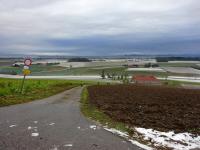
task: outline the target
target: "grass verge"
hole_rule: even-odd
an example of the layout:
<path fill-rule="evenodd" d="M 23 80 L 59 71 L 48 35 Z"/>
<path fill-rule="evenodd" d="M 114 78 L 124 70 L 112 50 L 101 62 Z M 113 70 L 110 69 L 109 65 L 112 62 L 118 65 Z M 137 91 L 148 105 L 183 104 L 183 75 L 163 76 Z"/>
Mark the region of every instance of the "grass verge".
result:
<path fill-rule="evenodd" d="M 70 81 L 64 80 L 44 80 L 28 79 L 25 81 L 23 93 L 21 95 L 20 91 L 22 80 L 20 79 L 0 79 L 0 107 L 29 102 L 35 100 L 45 98 L 56 94 L 72 88 L 78 86 L 85 84 L 94 84 L 94 82 L 90 81 L 78 81 L 68 80 Z"/>
<path fill-rule="evenodd" d="M 104 126 L 108 127 L 109 128 L 114 128 L 123 132 L 126 132 L 130 134 L 130 136 L 133 132 L 126 124 L 119 122 L 117 122 L 113 120 L 108 116 L 98 109 L 98 108 L 91 104 L 90 103 L 88 98 L 89 94 L 87 88 L 88 87 L 85 87 L 82 92 L 81 99 L 81 111 L 86 117 L 99 123 Z"/>

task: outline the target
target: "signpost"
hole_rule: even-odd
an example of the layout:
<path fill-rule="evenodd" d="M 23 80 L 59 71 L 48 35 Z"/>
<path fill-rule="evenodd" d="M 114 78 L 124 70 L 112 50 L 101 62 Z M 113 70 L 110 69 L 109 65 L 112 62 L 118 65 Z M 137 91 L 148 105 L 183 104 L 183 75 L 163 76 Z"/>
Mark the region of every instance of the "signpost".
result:
<path fill-rule="evenodd" d="M 20 93 L 22 94 L 25 80 L 26 76 L 30 74 L 31 72 L 29 68 L 31 66 L 32 62 L 33 61 L 29 58 L 26 58 L 24 61 L 23 75 L 24 75 L 21 87 Z"/>

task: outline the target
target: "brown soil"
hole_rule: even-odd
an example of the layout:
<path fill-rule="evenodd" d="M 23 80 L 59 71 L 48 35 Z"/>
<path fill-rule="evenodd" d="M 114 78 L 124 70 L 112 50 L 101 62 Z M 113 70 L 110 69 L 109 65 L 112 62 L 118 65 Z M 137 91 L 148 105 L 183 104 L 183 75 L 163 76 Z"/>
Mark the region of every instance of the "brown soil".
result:
<path fill-rule="evenodd" d="M 103 86 L 92 86 L 88 87 L 89 95 L 89 101 L 113 119 L 117 121 L 123 122 L 132 126 L 142 127 L 147 128 L 151 128 L 162 131 L 168 131 L 173 130 L 176 132 L 188 132 L 196 134 L 200 134 L 200 90 L 185 89 L 164 87 L 158 86 L 146 86 L 124 85 L 105 85 Z"/>

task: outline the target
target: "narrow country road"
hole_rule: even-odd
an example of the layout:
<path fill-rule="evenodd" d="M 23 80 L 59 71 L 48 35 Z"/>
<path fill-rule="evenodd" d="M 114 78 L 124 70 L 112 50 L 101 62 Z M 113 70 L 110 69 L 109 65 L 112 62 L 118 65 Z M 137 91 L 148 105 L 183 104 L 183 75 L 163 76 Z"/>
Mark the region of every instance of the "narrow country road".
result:
<path fill-rule="evenodd" d="M 106 131 L 100 127 L 96 127 L 94 123 L 88 120 L 81 114 L 79 104 L 82 88 L 78 87 L 59 94 L 45 99 L 23 104 L 8 107 L 4 107 L 0 108 L 0 150 L 138 150 L 142 148 L 135 146 L 121 138 L 112 134 L 112 133 Z"/>

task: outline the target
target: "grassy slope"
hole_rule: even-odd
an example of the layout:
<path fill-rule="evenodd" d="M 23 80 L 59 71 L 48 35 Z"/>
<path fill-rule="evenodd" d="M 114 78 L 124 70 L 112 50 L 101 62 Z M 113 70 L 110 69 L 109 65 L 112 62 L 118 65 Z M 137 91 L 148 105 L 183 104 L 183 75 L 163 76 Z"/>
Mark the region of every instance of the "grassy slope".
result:
<path fill-rule="evenodd" d="M 26 80 L 25 83 L 24 87 L 23 94 L 20 94 L 20 89 L 22 81 L 23 80 L 9 79 L 0 79 L 0 106 L 5 106 L 22 103 L 28 102 L 33 100 L 40 99 L 50 96 L 69 89 L 82 84 L 92 84 L 95 82 L 91 81 L 84 82 L 82 81 L 76 81 L 56 80 Z"/>

